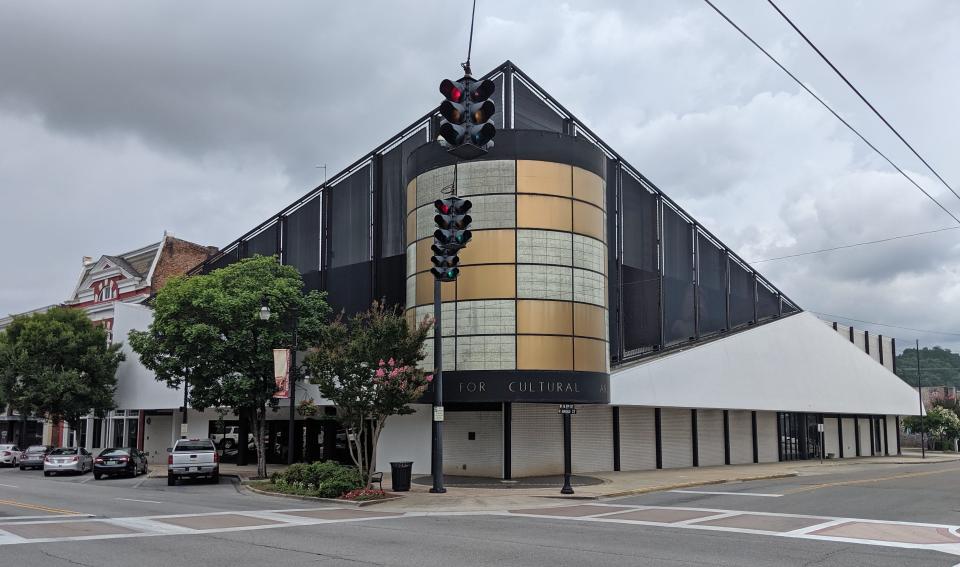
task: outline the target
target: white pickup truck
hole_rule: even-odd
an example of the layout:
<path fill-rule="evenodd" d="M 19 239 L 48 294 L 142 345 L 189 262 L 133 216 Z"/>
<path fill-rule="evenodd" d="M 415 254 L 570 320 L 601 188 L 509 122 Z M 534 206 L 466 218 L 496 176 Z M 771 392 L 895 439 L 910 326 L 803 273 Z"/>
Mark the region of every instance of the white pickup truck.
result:
<path fill-rule="evenodd" d="M 168 486 L 174 486 L 178 478 L 190 477 L 188 478 L 208 477 L 211 483 L 219 483 L 219 455 L 212 439 L 179 439 L 169 452 L 167 482 Z"/>

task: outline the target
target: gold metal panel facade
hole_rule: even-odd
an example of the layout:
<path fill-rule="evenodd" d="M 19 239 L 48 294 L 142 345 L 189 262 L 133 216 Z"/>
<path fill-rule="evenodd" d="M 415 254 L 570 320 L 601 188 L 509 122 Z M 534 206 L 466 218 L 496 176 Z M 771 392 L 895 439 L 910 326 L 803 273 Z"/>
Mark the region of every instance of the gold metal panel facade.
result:
<path fill-rule="evenodd" d="M 573 366 L 573 350 L 572 339 L 568 337 L 525 335 L 518 335 L 517 340 L 517 370 L 571 370 Z"/>
<path fill-rule="evenodd" d="M 573 334 L 580 336 L 592 337 L 606 340 L 608 333 L 605 318 L 605 310 L 598 306 L 580 303 L 575 303 L 573 306 L 573 326 L 574 330 Z"/>
<path fill-rule="evenodd" d="M 407 186 L 406 191 L 406 210 L 409 214 L 416 206 L 416 178 L 413 178 Z"/>
<path fill-rule="evenodd" d="M 517 195 L 517 227 L 522 228 L 539 228 L 559 230 L 568 232 L 572 230 L 572 200 L 564 198 L 534 195 Z"/>
<path fill-rule="evenodd" d="M 568 197 L 572 196 L 572 166 L 564 164 L 550 162 L 526 160 L 517 160 L 517 191 L 527 193 L 542 193 Z"/>
<path fill-rule="evenodd" d="M 514 298 L 516 293 L 516 265 L 501 265 L 468 266 L 461 269 L 457 284 L 457 300 Z M 418 297 L 419 295 L 419 279 L 418 281 Z"/>
<path fill-rule="evenodd" d="M 434 299 L 434 276 L 429 272 L 416 274 L 416 305 L 432 304 Z M 445 302 L 450 301 L 454 301 L 456 297 L 456 282 L 446 282 L 441 285 L 441 301 Z"/>
<path fill-rule="evenodd" d="M 575 371 L 607 372 L 607 350 L 605 341 L 582 338 L 574 338 L 574 351 Z"/>
<path fill-rule="evenodd" d="M 573 167 L 573 197 L 577 199 L 583 200 L 591 203 L 602 209 L 604 208 L 604 183 L 602 178 L 593 173 L 577 167 Z"/>
<path fill-rule="evenodd" d="M 407 244 L 414 243 L 417 239 L 417 232 L 416 213 L 412 212 L 406 216 L 406 240 Z"/>
<path fill-rule="evenodd" d="M 431 248 L 433 241 L 432 239 L 423 239 L 416 242 L 416 271 L 418 272 L 429 271 L 433 266 L 431 259 L 433 254 Z"/>
<path fill-rule="evenodd" d="M 573 232 L 591 236 L 597 239 L 605 242 L 604 217 L 602 210 L 591 205 L 573 200 Z"/>
<path fill-rule="evenodd" d="M 527 300 L 518 300 L 517 305 L 517 334 L 554 334 L 569 335 L 573 334 L 573 304 L 569 302 L 559 301 Z"/>
<path fill-rule="evenodd" d="M 512 230 L 481 230 L 472 232 L 472 238 L 466 247 L 459 251 L 460 265 L 479 264 L 494 264 L 499 263 L 514 264 L 516 260 L 516 232 Z M 430 246 L 425 249 L 430 253 Z M 430 264 L 429 257 L 426 264 Z"/>

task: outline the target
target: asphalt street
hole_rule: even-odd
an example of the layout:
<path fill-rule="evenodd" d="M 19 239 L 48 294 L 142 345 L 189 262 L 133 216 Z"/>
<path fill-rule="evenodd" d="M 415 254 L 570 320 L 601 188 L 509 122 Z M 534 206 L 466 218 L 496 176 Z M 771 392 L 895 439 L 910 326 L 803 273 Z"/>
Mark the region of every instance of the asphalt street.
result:
<path fill-rule="evenodd" d="M 0 469 L 0 565 L 37 566 L 191 565 L 201 562 L 206 567 L 260 565 L 523 565 L 527 566 L 590 565 L 725 565 L 952 566 L 960 563 L 960 555 L 924 549 L 781 536 L 749 529 L 703 528 L 684 520 L 668 526 L 619 518 L 635 514 L 690 514 L 730 520 L 731 511 L 752 512 L 772 525 L 806 515 L 951 525 L 960 525 L 955 487 L 960 479 L 960 462 L 932 465 L 871 465 L 839 467 L 836 474 L 704 486 L 597 502 L 544 499 L 543 509 L 434 515 L 376 512 L 377 506 L 345 511 L 309 502 L 251 494 L 225 478 L 216 486 L 196 482 L 168 488 L 164 479 L 135 478 L 94 481 L 91 476 L 44 478 L 40 472 Z M 81 541 L 64 528 L 88 527 Z M 938 527 L 947 538 L 955 533 Z"/>

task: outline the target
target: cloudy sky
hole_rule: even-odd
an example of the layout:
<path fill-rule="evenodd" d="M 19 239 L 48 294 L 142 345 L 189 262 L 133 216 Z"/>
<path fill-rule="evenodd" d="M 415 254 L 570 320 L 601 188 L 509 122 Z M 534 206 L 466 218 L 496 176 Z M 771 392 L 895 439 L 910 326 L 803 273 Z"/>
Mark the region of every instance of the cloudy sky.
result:
<path fill-rule="evenodd" d="M 73 288 L 83 256 L 123 252 L 158 240 L 164 230 L 201 244 L 224 245 L 321 181 L 324 162 L 331 176 L 438 103 L 437 81 L 457 74 L 466 49 L 469 0 L 248 3 L 210 0 L 203 2 L 16 2 L 0 6 L 0 240 L 5 269 L 0 270 L 0 313 L 18 312 L 64 300 Z M 479 0 L 473 64 L 479 74 L 510 58 L 741 256 L 755 260 L 957 224 L 866 147 L 700 0 L 587 1 L 575 2 Z M 960 113 L 956 93 L 960 91 L 960 3 L 948 1 L 780 1 L 781 6 L 960 193 Z M 805 309 L 909 327 L 960 333 L 960 230 L 891 243 L 755 265 Z M 763 0 L 717 0 L 717 4 L 960 217 L 960 201 L 939 185 Z M 857 324 L 874 332 L 958 348 L 960 337 Z M 372 113 L 369 101 L 386 96 L 397 101 L 390 114 Z"/>

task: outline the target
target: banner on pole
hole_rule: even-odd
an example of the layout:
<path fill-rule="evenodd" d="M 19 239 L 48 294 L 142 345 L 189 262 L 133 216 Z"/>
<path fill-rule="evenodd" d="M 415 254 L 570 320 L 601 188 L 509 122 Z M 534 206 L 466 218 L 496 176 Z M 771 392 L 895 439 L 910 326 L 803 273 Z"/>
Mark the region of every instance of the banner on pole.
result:
<path fill-rule="evenodd" d="M 291 358 L 289 349 L 273 349 L 274 363 L 274 373 L 276 386 L 276 390 L 273 396 L 275 398 L 289 398 L 289 383 Z"/>

